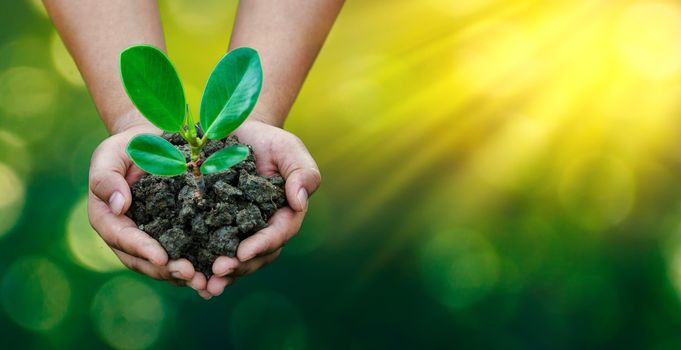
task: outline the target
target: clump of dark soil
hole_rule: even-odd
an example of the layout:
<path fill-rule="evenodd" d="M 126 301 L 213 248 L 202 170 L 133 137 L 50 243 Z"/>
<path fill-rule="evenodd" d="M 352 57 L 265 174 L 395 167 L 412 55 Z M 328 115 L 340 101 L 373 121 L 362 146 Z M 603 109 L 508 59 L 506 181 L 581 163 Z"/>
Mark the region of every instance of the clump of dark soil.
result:
<path fill-rule="evenodd" d="M 219 255 L 234 256 L 240 242 L 266 226 L 269 219 L 275 211 L 287 204 L 284 189 L 284 179 L 280 176 L 265 177 L 257 174 L 253 152 L 247 159 L 224 172 L 204 176 L 206 192 L 198 199 L 196 195 L 197 188 L 192 175 L 188 173 L 172 177 L 165 177 L 146 174 L 132 186 L 133 202 L 127 214 L 138 224 L 139 228 L 158 240 L 166 250 L 170 259 L 187 258 L 197 270 L 208 276 L 212 275 L 212 264 Z M 231 136 L 222 141 L 209 140 L 202 150 L 204 158 L 225 147 L 240 143 L 235 136 Z M 184 140 L 178 135 L 164 135 L 165 138 L 175 145 L 189 158 L 189 149 Z"/>

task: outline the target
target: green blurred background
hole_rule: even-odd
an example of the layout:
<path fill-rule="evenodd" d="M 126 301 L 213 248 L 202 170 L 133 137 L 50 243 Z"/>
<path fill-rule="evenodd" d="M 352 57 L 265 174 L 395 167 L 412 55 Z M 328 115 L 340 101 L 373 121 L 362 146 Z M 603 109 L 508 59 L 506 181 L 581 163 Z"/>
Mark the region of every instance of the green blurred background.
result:
<path fill-rule="evenodd" d="M 90 153 L 107 135 L 78 74 L 38 0 L 3 1 L 0 8 L 0 332 L 3 348 L 99 348 L 134 349 L 213 346 L 238 349 L 504 348 L 598 348 L 681 349 L 681 163 L 681 6 L 675 1 L 354 0 L 347 3 L 291 114 L 286 127 L 303 139 L 323 170 L 324 184 L 314 198 L 304 226 L 275 263 L 228 288 L 222 296 L 205 302 L 191 290 L 172 287 L 125 270 L 89 227 L 84 206 Z M 194 109 L 211 68 L 226 49 L 237 1 L 160 1 L 170 56 L 177 65 Z"/>

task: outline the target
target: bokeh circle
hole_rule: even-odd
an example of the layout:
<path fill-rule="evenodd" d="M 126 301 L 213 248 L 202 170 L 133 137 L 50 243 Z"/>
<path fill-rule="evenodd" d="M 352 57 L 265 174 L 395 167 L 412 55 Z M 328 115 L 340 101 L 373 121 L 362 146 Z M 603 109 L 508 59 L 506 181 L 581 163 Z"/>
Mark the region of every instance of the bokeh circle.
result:
<path fill-rule="evenodd" d="M 478 233 L 461 229 L 444 229 L 437 232 L 431 237 L 427 239 L 421 248 L 420 255 L 421 276 L 427 291 L 441 303 L 453 310 L 459 310 L 469 306 L 485 297 L 495 286 L 499 278 L 501 264 L 494 248 L 484 236 Z"/>
<path fill-rule="evenodd" d="M 96 294 L 91 309 L 96 328 L 103 339 L 107 344 L 116 349 L 134 350 L 150 348 L 158 339 L 162 330 L 166 314 L 161 297 L 149 286 L 133 278 L 125 276 L 120 276 L 112 279 L 104 284 Z"/>
<path fill-rule="evenodd" d="M 20 216 L 25 200 L 25 186 L 23 182 L 14 170 L 0 161 L 0 193 L 3 195 L 0 195 L 0 238 L 7 233 L 13 228 Z"/>
<path fill-rule="evenodd" d="M 21 326 L 32 331 L 43 332 L 52 330 L 63 321 L 69 309 L 71 298 L 71 287 L 66 275 L 58 266 L 46 258 L 39 256 L 26 256 L 13 263 L 8 270 L 3 280 L 2 287 L 2 305 L 11 319 Z"/>
<path fill-rule="evenodd" d="M 125 268 L 124 266 L 109 247 L 105 243 L 94 230 L 89 223 L 87 211 L 87 195 L 81 198 L 72 209 L 67 221 L 66 234 L 67 245 L 75 261 L 82 266 L 91 270 L 99 272 L 108 272 L 120 270 Z"/>

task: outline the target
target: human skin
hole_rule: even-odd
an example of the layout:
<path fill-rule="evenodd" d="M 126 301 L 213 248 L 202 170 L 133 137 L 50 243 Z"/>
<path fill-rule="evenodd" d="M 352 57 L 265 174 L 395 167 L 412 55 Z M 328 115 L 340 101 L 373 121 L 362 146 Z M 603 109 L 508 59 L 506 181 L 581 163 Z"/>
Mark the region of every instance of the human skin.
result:
<path fill-rule="evenodd" d="M 241 141 L 253 145 L 258 172 L 264 175 L 279 173 L 286 179 L 286 195 L 290 206 L 278 210 L 270 220 L 269 226 L 241 242 L 236 257 L 218 257 L 213 266 L 213 276 L 208 280 L 185 259 L 170 260 L 158 242 L 139 229 L 125 214 L 132 202 L 130 186 L 144 173 L 130 161 L 124 149 L 131 138 L 140 133 L 162 133 L 139 114 L 126 94 L 119 77 L 118 56 L 124 48 L 138 44 L 151 44 L 165 51 L 163 32 L 156 1 L 150 0 L 85 1 L 73 0 L 43 0 L 48 13 L 79 68 L 102 120 L 111 135 L 98 146 L 91 159 L 89 182 L 88 213 L 91 224 L 126 267 L 154 278 L 192 287 L 205 299 L 220 295 L 226 286 L 271 262 L 280 254 L 282 246 L 298 231 L 307 210 L 308 199 L 320 184 L 321 178 L 318 167 L 300 139 L 281 128 L 310 68 L 314 61 L 343 4 L 343 0 L 250 0 L 240 2 L 229 49 L 246 46 L 256 49 L 261 57 L 263 68 L 263 85 L 259 100 L 250 116 L 235 132 Z"/>

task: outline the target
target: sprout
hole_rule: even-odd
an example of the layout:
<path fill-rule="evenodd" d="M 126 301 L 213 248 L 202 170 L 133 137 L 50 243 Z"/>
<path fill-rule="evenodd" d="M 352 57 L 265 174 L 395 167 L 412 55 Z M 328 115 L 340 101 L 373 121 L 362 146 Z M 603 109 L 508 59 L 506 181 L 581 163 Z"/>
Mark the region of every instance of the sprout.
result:
<path fill-rule="evenodd" d="M 258 53 L 250 48 L 238 48 L 223 56 L 212 71 L 204 90 L 200 106 L 199 126 L 196 125 L 186 101 L 179 76 L 167 56 L 157 48 L 149 45 L 137 45 L 126 48 L 120 55 L 120 67 L 123 84 L 128 95 L 136 107 L 152 124 L 169 133 L 179 133 L 188 143 L 190 150 L 190 162 L 186 161 L 184 155 L 174 146 L 162 137 L 151 134 L 141 134 L 134 137 L 129 143 L 126 150 L 132 161 L 143 170 L 149 173 L 161 176 L 175 176 L 187 171 L 192 172 L 199 187 L 203 192 L 203 183 L 202 174 L 209 174 L 223 171 L 247 158 L 249 154 L 248 146 L 234 145 L 220 150 L 206 159 L 201 159 L 201 150 L 209 139 L 222 139 L 235 130 L 248 116 L 256 104 L 262 85 L 262 69 Z"/>

